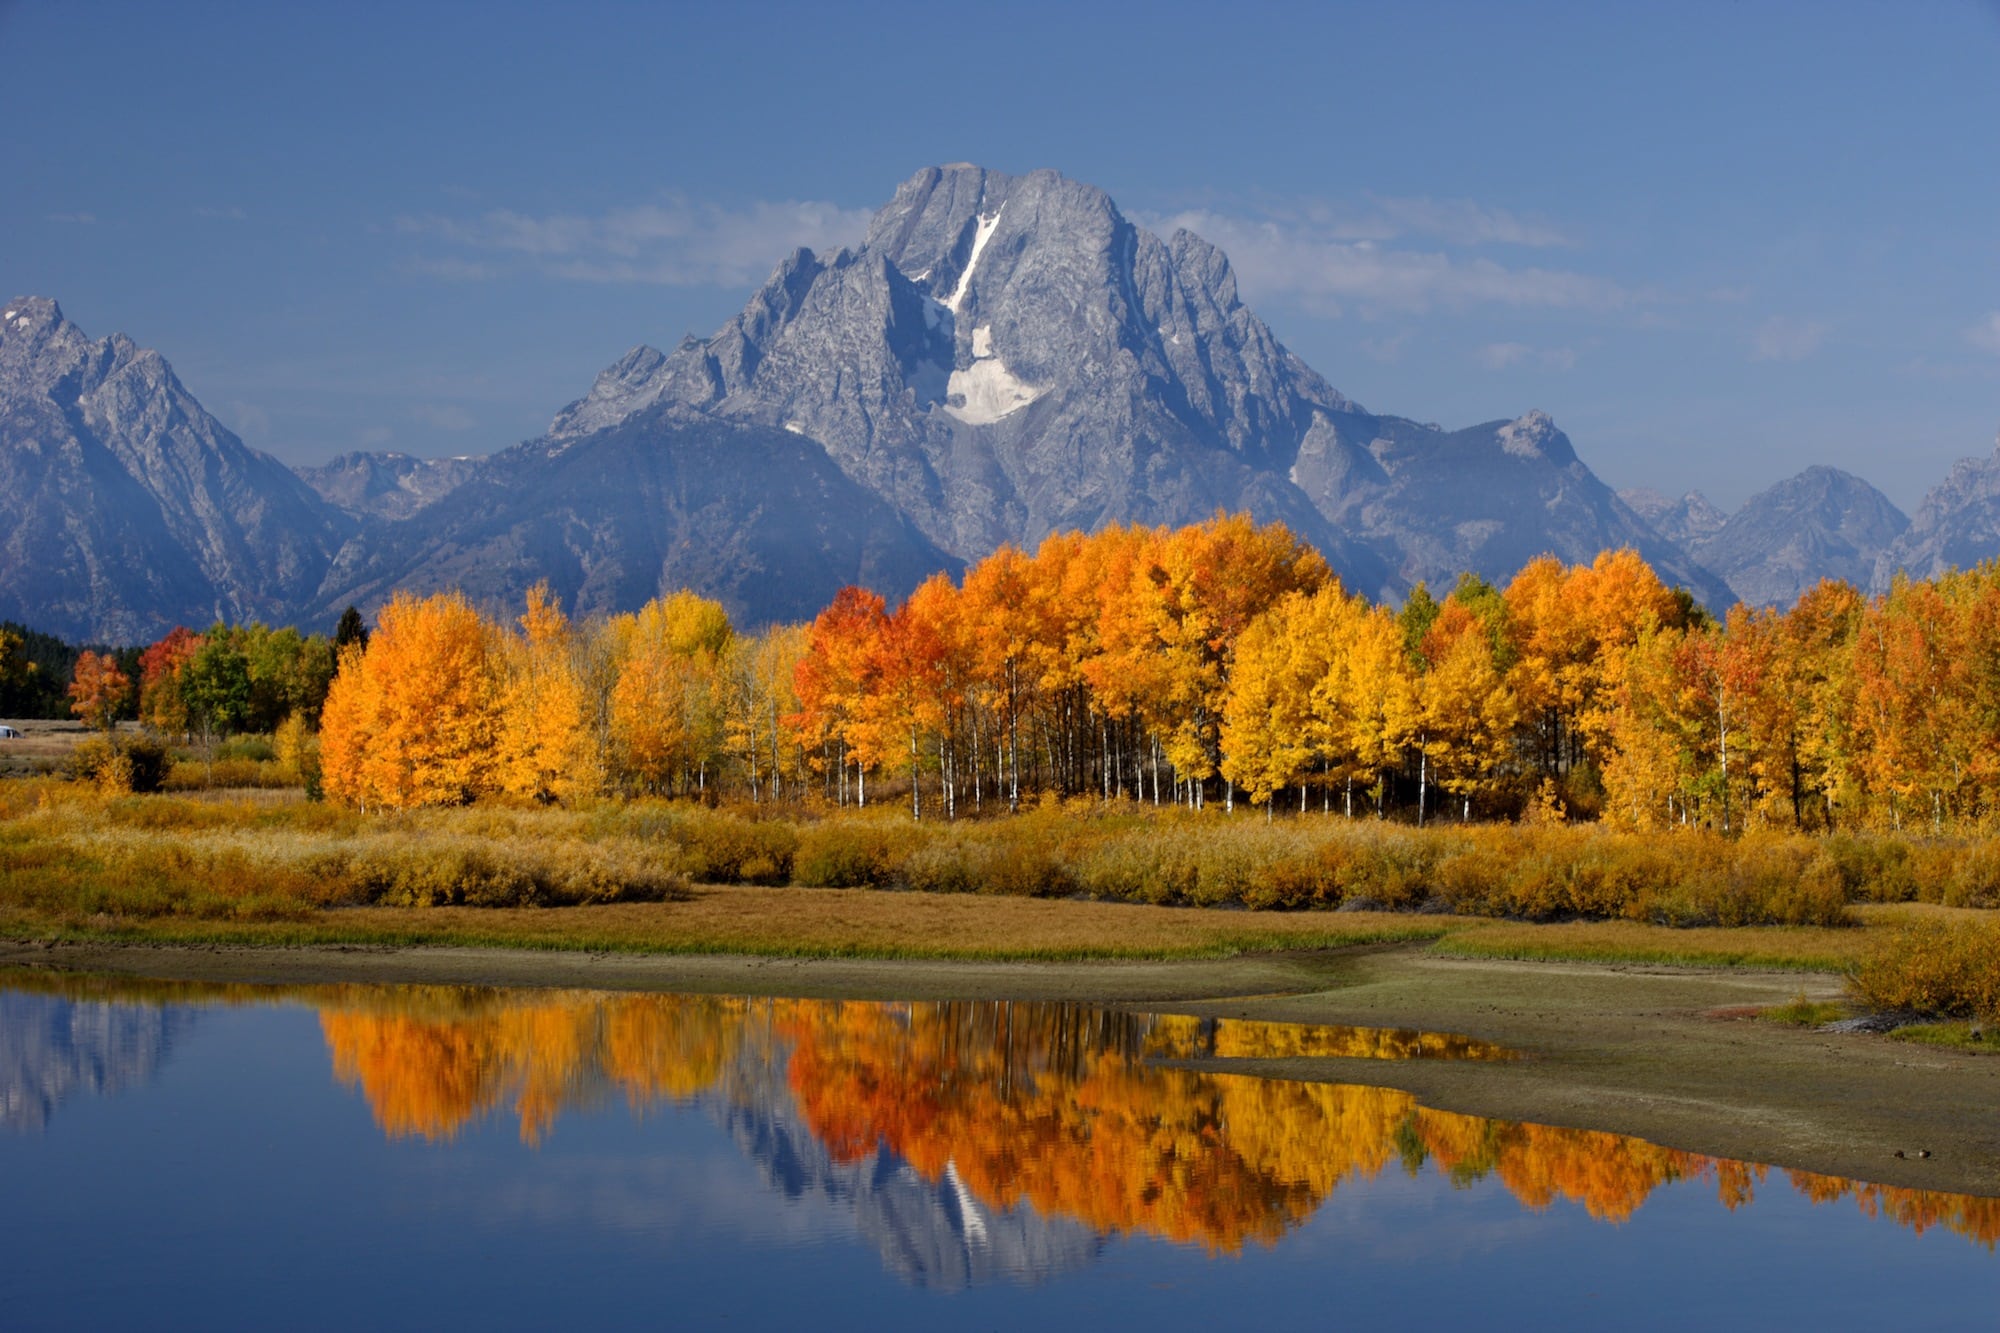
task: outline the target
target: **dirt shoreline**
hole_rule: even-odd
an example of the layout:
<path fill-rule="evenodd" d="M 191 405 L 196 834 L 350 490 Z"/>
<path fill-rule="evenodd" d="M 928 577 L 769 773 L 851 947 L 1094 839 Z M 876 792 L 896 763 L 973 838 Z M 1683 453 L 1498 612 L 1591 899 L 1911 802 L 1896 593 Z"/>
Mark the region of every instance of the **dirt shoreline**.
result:
<path fill-rule="evenodd" d="M 1528 1058 L 1508 1063 L 1318 1059 L 1205 1062 L 1211 1069 L 1399 1088 L 1442 1110 L 1628 1134 L 1687 1151 L 1917 1188 L 2000 1196 L 2000 1058 L 1904 1044 L 1878 1036 L 1792 1029 L 1712 1012 L 1839 995 L 1840 978 L 1817 973 L 1448 959 L 1409 944 L 1163 962 L 1015 963 L 801 959 L 705 955 L 587 954 L 494 949 L 337 947 L 279 948 L 192 947 L 89 942 L 0 942 L 0 967 L 115 974 L 175 980 L 299 985 L 341 981 L 654 990 L 830 998 L 1063 1000 L 1221 1016 L 1416 1028 L 1462 1033 L 1511 1046 Z"/>

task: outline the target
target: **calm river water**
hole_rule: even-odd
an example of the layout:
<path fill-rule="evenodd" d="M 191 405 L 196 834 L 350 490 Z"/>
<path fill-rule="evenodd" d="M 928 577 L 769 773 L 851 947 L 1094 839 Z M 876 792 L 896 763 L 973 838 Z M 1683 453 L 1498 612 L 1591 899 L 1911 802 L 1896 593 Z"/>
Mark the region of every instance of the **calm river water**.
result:
<path fill-rule="evenodd" d="M 1460 1037 L 1141 1016 L 1074 1006 L 980 1002 L 896 1004 L 427 987 L 255 988 L 22 977 L 0 981 L 0 1328 L 591 1328 L 595 1327 L 976 1328 L 1982 1328 L 2000 1323 L 2000 1200 L 1903 1190 L 1698 1156 L 1619 1136 L 1433 1112 L 1397 1091 L 1192 1072 L 1165 1062 L 1182 1055 L 1501 1059 L 1508 1053 Z"/>

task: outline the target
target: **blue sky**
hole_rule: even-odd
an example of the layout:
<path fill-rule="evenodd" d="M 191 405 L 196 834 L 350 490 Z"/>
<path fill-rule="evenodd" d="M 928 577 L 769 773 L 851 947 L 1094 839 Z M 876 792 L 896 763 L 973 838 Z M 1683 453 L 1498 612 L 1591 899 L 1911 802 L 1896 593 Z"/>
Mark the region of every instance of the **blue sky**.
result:
<path fill-rule="evenodd" d="M 1703 489 L 1725 507 L 1815 461 L 1852 469 L 1910 508 L 1958 457 L 1989 452 L 2000 424 L 2000 7 L 1992 3 L 1199 5 L 442 5 L 0 3 L 0 289 L 53 296 L 94 337 L 119 329 L 165 353 L 201 400 L 251 442 L 298 463 L 356 448 L 480 454 L 530 436 L 630 345 L 713 331 L 792 245 L 850 242 L 899 181 L 924 164 L 966 159 L 1009 172 L 1049 166 L 1104 187 L 1143 224 L 1192 226 L 1232 253 L 1246 298 L 1297 353 L 1368 408 L 1456 425 L 1547 409 L 1609 483 Z"/>

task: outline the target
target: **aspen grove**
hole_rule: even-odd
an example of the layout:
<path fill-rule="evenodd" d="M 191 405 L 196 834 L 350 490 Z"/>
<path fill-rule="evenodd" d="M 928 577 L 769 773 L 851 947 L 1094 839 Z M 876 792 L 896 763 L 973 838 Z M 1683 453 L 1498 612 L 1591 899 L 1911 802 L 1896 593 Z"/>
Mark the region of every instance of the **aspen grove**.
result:
<path fill-rule="evenodd" d="M 371 636 L 343 647 L 321 721 L 325 794 L 348 805 L 388 809 L 460 804 L 496 794 L 545 803 L 621 794 L 861 805 L 895 798 L 918 820 L 1011 810 L 1050 797 L 1399 818 L 1415 821 L 1596 816 L 1620 826 L 1803 830 L 1980 827 L 2000 804 L 2000 566 L 1898 584 L 1879 598 L 1826 582 L 1785 613 L 1738 605 L 1718 621 L 1625 549 L 1576 567 L 1538 558 L 1500 588 L 1468 574 L 1441 599 L 1421 585 L 1396 609 L 1345 591 L 1317 553 L 1282 526 L 1222 515 L 1198 526 L 1053 534 L 1032 553 L 1005 546 L 954 581 L 937 574 L 894 608 L 863 588 L 845 588 L 811 624 L 740 634 L 718 603 L 680 591 L 631 613 L 577 625 L 542 586 L 512 624 L 495 623 L 458 594 L 394 598 Z"/>

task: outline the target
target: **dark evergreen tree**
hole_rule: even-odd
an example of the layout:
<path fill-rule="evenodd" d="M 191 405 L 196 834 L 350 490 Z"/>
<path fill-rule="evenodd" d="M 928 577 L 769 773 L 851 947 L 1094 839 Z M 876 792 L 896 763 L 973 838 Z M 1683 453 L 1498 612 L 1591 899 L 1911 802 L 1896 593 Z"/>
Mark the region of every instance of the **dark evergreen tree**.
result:
<path fill-rule="evenodd" d="M 336 655 L 351 643 L 357 643 L 365 649 L 369 635 L 361 614 L 356 606 L 349 604 L 339 617 L 334 634 L 334 643 Z"/>

